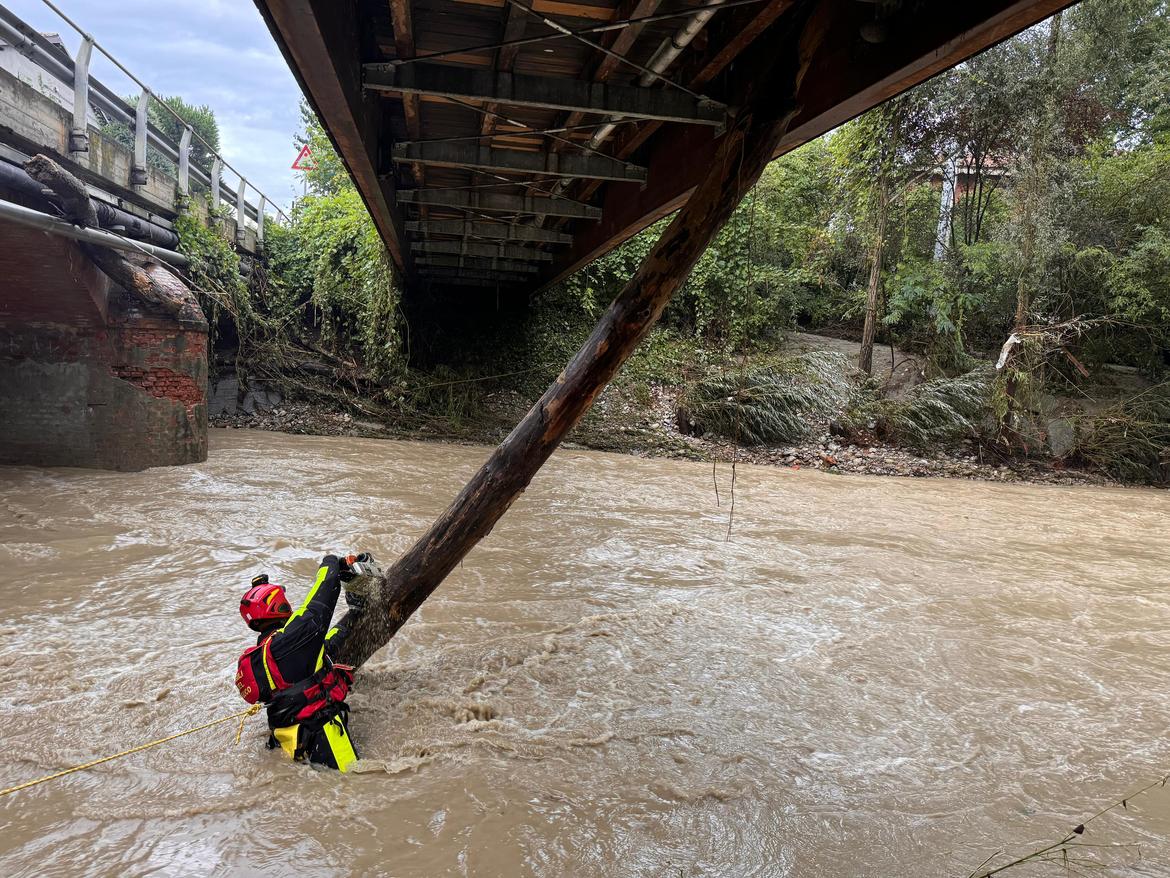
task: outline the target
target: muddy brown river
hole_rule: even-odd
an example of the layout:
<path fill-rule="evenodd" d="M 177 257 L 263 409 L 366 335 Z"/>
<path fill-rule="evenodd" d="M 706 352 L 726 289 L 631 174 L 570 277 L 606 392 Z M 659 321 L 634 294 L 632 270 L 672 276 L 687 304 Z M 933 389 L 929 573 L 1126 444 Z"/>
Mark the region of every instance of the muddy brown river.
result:
<path fill-rule="evenodd" d="M 1113 799 L 1170 769 L 1170 494 L 1148 491 L 869 478 L 739 466 L 731 540 L 727 533 L 729 469 L 719 467 L 722 505 L 716 505 L 711 465 L 569 451 L 556 454 L 523 498 L 387 648 L 359 672 L 351 728 L 363 754 L 362 772 L 343 776 L 290 763 L 264 748 L 263 716 L 251 717 L 237 747 L 234 725 L 218 727 L 0 800 L 0 875 L 539 876 L 966 876 L 993 852 L 1048 841 Z M 214 430 L 207 464 L 127 474 L 74 470 L 0 469 L 0 787 L 239 711 L 233 680 L 236 655 L 251 642 L 236 610 L 252 574 L 266 569 L 299 600 L 325 550 L 366 549 L 390 560 L 439 513 L 487 453 L 479 448 Z M 1084 853 L 1107 862 L 1107 875 L 1170 875 L 1170 787 L 1092 824 Z"/>

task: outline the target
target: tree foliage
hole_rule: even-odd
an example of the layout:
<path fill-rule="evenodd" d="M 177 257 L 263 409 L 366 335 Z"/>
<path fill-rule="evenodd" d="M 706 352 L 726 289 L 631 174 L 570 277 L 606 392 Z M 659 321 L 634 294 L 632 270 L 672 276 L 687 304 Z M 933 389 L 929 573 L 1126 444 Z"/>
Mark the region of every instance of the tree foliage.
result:
<path fill-rule="evenodd" d="M 147 112 L 148 121 L 169 140 L 177 145 L 180 141 L 185 125 L 176 118 L 176 113 L 190 126 L 196 136 L 192 136 L 190 158 L 192 165 L 201 168 L 207 175 L 211 173 L 215 153 L 220 150 L 220 137 L 218 125 L 214 112 L 208 105 L 195 105 L 189 103 L 179 96 L 162 97 L 165 107 L 155 100 L 151 99 Z M 132 126 L 121 122 L 112 122 L 102 127 L 102 133 L 129 149 L 133 149 L 134 135 Z M 147 164 L 172 176 L 177 176 L 176 164 L 147 142 Z M 141 95 L 133 95 L 124 99 L 133 108 L 137 108 Z M 192 181 L 193 188 L 198 188 L 198 181 Z"/>

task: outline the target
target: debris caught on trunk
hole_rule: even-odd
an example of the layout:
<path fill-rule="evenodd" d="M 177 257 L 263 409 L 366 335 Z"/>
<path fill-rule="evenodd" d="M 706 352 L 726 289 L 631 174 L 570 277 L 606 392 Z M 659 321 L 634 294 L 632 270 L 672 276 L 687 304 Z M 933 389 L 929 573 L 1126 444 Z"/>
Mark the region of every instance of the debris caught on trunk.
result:
<path fill-rule="evenodd" d="M 78 246 L 95 265 L 113 281 L 147 306 L 172 316 L 182 324 L 206 330 L 207 323 L 197 300 L 184 283 L 162 264 L 146 255 L 127 257 L 110 248 L 81 242 Z M 24 169 L 31 177 L 51 190 L 59 199 L 69 221 L 84 228 L 99 228 L 97 212 L 82 181 L 45 155 L 36 155 L 25 163 Z"/>

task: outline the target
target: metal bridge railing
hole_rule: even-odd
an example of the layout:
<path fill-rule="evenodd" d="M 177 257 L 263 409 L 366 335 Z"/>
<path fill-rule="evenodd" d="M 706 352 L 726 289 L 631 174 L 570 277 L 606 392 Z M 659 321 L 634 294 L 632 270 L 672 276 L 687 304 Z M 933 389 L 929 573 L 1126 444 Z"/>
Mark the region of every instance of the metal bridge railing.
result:
<path fill-rule="evenodd" d="M 284 221 L 289 220 L 283 210 L 227 161 L 177 112 L 50 0 L 41 1 L 81 37 L 81 42 L 75 58 L 70 59 L 37 30 L 0 4 L 0 36 L 52 77 L 73 88 L 72 122 L 68 146 L 70 153 L 88 152 L 88 111 L 92 107 L 108 118 L 126 124 L 134 133 L 133 160 L 129 184 L 138 187 L 146 182 L 146 151 L 148 145 L 177 166 L 178 191 L 183 195 L 189 195 L 191 179 L 196 180 L 210 191 L 212 208 L 226 202 L 235 209 L 238 233 L 242 234 L 247 219 L 255 220 L 258 241 L 263 242 L 263 219 L 269 204 Z M 137 105 L 132 106 L 106 86 L 89 75 L 90 59 L 95 48 L 142 90 Z M 152 99 L 183 125 L 180 141 L 176 144 L 148 120 L 148 110 Z M 213 159 L 210 174 L 190 161 L 191 141 L 198 141 Z M 229 170 L 239 178 L 235 193 L 220 185 L 223 169 Z M 250 188 L 259 196 L 256 204 L 247 203 L 246 192 Z"/>

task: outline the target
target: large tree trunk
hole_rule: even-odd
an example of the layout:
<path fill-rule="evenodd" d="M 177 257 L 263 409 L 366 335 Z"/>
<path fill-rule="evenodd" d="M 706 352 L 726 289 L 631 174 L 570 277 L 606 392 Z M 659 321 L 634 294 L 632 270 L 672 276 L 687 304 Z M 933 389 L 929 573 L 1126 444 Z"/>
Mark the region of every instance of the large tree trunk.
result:
<path fill-rule="evenodd" d="M 474 545 L 486 536 L 585 412 L 657 320 L 668 301 L 766 166 L 797 110 L 796 92 L 827 26 L 826 4 L 819 4 L 794 45 L 763 47 L 757 55 L 759 76 L 744 77 L 745 95 L 713 163 L 699 185 L 563 372 L 480 469 L 444 513 L 393 566 L 379 584 L 369 610 L 354 619 L 340 660 L 359 666 L 392 637 Z"/>
<path fill-rule="evenodd" d="M 1051 127 L 1055 124 L 1056 111 L 1055 94 L 1050 89 L 1045 98 L 1045 105 L 1033 133 L 1027 172 L 1023 181 L 1023 199 L 1020 223 L 1021 228 L 1020 265 L 1017 281 L 1017 296 L 1012 333 L 1018 335 L 1027 327 L 1037 271 L 1037 249 L 1042 192 L 1048 186 L 1049 156 L 1052 145 Z M 1023 432 L 1019 377 L 1028 368 L 1019 358 L 1025 354 L 1023 345 L 1017 344 L 1011 348 L 1005 361 L 1006 379 L 1003 386 L 1006 399 L 1006 410 L 1000 426 L 999 441 L 1007 445 L 1018 445 Z M 1058 11 L 1051 20 L 1045 65 L 1050 75 L 1055 68 L 1061 31 L 1062 13 Z"/>
<path fill-rule="evenodd" d="M 182 324 L 207 330 L 207 323 L 197 299 L 176 275 L 152 258 L 135 256 L 137 263 L 111 248 L 82 242 L 79 247 L 109 278 L 147 305 L 167 313 Z M 82 182 L 50 158 L 38 154 L 25 163 L 25 171 L 34 179 L 46 186 L 59 198 L 67 218 L 81 227 L 99 228 L 97 212 Z"/>
<path fill-rule="evenodd" d="M 887 220 L 889 211 L 890 191 L 890 175 L 883 169 L 879 188 L 875 235 L 871 257 L 871 269 L 868 283 L 864 324 L 859 359 L 859 369 L 872 376 L 873 368 L 872 362 L 876 328 L 877 306 L 881 284 L 881 273 L 885 250 Z"/>

